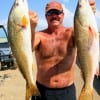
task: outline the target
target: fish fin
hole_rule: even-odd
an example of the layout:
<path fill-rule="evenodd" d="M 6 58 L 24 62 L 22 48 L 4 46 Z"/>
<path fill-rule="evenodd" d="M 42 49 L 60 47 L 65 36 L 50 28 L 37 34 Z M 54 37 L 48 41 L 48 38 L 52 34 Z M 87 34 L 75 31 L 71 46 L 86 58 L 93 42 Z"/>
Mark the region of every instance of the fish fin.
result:
<path fill-rule="evenodd" d="M 40 93 L 36 85 L 37 84 L 28 85 L 26 82 L 26 100 L 30 100 L 32 96 L 39 96 L 40 94 Z"/>
<path fill-rule="evenodd" d="M 91 88 L 86 88 L 88 89 L 83 88 L 79 97 L 79 100 L 93 100 L 93 89 Z"/>
<path fill-rule="evenodd" d="M 81 69 L 81 65 L 79 59 L 78 58 L 78 54 L 77 56 L 76 63 L 79 68 Z"/>
<path fill-rule="evenodd" d="M 96 35 L 94 28 L 93 29 L 90 25 L 88 28 L 89 35 L 89 39 L 88 42 L 90 48 Z"/>
<path fill-rule="evenodd" d="M 96 73 L 95 74 L 97 77 L 100 76 L 100 69 L 98 64 L 98 67 L 96 69 Z"/>
<path fill-rule="evenodd" d="M 21 26 L 23 27 L 27 27 L 28 23 L 28 20 L 26 16 L 24 15 L 21 20 Z"/>

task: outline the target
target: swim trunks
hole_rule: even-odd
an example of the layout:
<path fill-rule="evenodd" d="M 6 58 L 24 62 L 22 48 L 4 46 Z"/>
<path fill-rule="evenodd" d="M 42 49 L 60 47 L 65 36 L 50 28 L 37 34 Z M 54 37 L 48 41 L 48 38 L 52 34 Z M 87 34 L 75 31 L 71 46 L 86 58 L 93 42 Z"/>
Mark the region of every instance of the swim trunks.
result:
<path fill-rule="evenodd" d="M 46 87 L 43 85 L 37 82 L 37 86 L 40 92 L 41 96 L 42 97 L 38 96 L 36 96 L 38 97 L 34 99 L 34 97 L 32 97 L 32 100 L 76 100 L 76 91 L 74 83 L 71 85 L 67 87 L 61 88 L 50 88 Z"/>

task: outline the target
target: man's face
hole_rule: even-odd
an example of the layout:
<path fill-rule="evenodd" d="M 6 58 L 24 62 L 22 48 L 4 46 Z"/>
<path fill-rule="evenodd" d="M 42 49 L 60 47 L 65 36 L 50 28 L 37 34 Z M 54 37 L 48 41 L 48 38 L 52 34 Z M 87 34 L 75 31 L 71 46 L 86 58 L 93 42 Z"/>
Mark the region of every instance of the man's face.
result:
<path fill-rule="evenodd" d="M 53 9 L 51 10 L 46 13 L 46 17 L 48 24 L 48 26 L 56 26 L 61 25 L 63 21 L 64 15 L 63 11 L 55 10 L 57 9 Z"/>

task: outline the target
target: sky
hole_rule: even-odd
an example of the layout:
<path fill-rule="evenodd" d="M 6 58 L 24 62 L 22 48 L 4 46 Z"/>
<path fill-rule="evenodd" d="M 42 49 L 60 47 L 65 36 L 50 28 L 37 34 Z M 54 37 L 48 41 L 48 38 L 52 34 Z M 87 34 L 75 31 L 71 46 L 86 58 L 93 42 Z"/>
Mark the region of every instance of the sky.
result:
<path fill-rule="evenodd" d="M 28 2 L 29 11 L 30 10 L 35 11 L 37 13 L 38 17 L 39 21 L 38 19 L 38 24 L 36 29 L 39 30 L 41 30 L 47 27 L 47 25 L 45 17 L 45 5 L 49 2 L 53 0 L 27 0 Z M 64 18 L 64 26 L 69 27 L 73 27 L 73 20 L 74 14 L 78 0 L 56 0 L 60 2 L 61 2 L 64 8 L 65 17 Z M 6 26 L 7 25 L 7 21 L 10 10 L 15 0 L 0 0 L 1 1 L 0 4 L 0 13 L 1 11 L 0 16 L 0 24 L 2 24 Z M 95 16 L 96 18 L 98 29 L 100 33 L 100 0 L 96 0 L 96 8 L 97 8 Z"/>

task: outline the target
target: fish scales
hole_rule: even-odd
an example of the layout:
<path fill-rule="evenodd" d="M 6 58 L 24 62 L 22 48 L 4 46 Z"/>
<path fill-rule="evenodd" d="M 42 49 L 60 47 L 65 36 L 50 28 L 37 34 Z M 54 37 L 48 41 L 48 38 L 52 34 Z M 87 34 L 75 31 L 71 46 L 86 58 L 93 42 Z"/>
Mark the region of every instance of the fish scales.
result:
<path fill-rule="evenodd" d="M 79 100 L 93 100 L 93 84 L 94 76 L 96 72 L 97 67 L 99 67 L 99 33 L 98 31 L 96 22 L 94 14 L 89 4 L 89 1 L 87 0 L 78 0 L 78 2 L 74 17 L 74 25 L 75 39 L 77 47 L 77 56 L 82 73 L 84 82 L 84 84 L 82 90 L 79 97 Z"/>
<path fill-rule="evenodd" d="M 36 95 L 40 93 L 39 92 L 36 85 L 36 83 L 37 67 L 35 59 L 35 55 L 34 51 L 32 54 L 31 39 L 31 34 L 30 21 L 29 17 L 28 8 L 27 0 L 15 0 L 15 1 L 10 11 L 8 19 L 8 33 L 9 43 L 10 41 L 12 51 L 15 57 L 18 64 L 18 66 L 22 74 L 26 81 L 26 100 L 30 100 L 32 95 Z"/>

